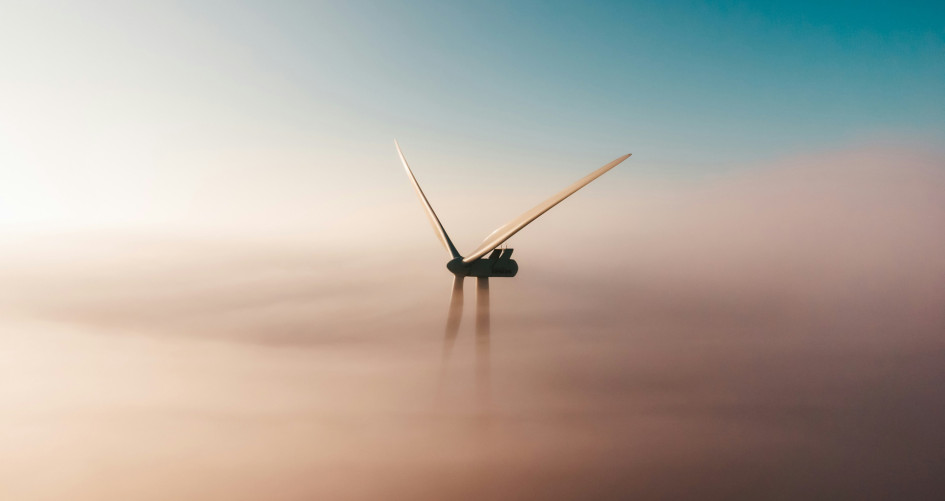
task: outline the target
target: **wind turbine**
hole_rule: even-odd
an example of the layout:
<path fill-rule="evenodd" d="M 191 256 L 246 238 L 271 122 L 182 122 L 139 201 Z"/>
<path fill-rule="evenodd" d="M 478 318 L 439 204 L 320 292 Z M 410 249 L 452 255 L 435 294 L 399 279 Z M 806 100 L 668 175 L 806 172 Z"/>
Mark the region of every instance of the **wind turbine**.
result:
<path fill-rule="evenodd" d="M 395 144 L 399 157 L 437 235 L 451 257 L 446 266 L 454 276 L 449 310 L 445 329 L 444 350 L 444 362 L 448 357 L 457 336 L 463 308 L 463 283 L 465 277 L 477 277 L 476 335 L 477 339 L 477 370 L 481 399 L 488 386 L 488 359 L 490 328 L 489 299 L 489 277 L 515 277 L 519 267 L 511 257 L 513 248 L 497 249 L 501 244 L 550 209 L 574 193 L 631 156 L 626 154 L 596 170 L 489 234 L 478 247 L 467 256 L 461 256 L 453 244 L 411 170 L 396 139 Z"/>

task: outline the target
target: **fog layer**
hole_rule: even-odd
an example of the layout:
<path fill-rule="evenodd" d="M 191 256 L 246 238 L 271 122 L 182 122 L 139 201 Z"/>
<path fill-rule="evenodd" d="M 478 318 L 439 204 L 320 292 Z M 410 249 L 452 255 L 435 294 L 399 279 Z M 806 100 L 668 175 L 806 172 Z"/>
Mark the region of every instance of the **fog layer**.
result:
<path fill-rule="evenodd" d="M 517 278 L 492 280 L 491 400 L 485 406 L 474 398 L 473 284 L 467 284 L 466 312 L 455 354 L 441 375 L 440 354 L 450 281 L 436 238 L 408 245 L 390 241 L 358 247 L 288 238 L 198 237 L 167 232 L 109 232 L 4 236 L 0 252 L 0 498 L 21 500 L 310 499 L 528 499 L 937 498 L 945 493 L 945 244 L 945 161 L 934 155 L 877 148 L 791 159 L 766 168 L 686 186 L 645 181 L 628 190 L 587 189 L 511 240 L 521 269 Z M 427 232 L 419 207 L 403 225 Z"/>

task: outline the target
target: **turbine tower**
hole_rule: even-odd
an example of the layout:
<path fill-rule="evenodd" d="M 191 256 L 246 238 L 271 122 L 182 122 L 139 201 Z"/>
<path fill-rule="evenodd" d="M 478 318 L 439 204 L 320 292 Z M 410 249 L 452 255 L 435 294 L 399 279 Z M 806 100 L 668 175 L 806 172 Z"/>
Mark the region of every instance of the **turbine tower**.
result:
<path fill-rule="evenodd" d="M 489 298 L 489 277 L 515 277 L 519 267 L 511 257 L 513 248 L 498 249 L 499 246 L 531 222 L 574 193 L 631 156 L 626 154 L 596 170 L 489 234 L 480 245 L 467 256 L 461 256 L 453 244 L 411 170 L 396 139 L 395 146 L 411 183 L 424 208 L 437 236 L 451 257 L 446 266 L 454 277 L 449 309 L 446 323 L 443 355 L 445 363 L 457 336 L 463 309 L 463 282 L 465 277 L 477 277 L 476 335 L 477 341 L 477 377 L 480 400 L 486 400 L 488 388 L 488 362 L 490 327 Z"/>

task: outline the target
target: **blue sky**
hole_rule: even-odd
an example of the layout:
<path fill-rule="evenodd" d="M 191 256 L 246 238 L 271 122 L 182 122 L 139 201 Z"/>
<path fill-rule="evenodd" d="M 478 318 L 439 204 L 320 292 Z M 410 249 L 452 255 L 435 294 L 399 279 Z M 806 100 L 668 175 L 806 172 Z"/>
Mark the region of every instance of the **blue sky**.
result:
<path fill-rule="evenodd" d="M 98 220 L 130 215 L 132 225 L 150 217 L 164 220 L 210 210 L 256 217 L 267 209 L 246 200 L 293 200 L 300 209 L 321 201 L 316 214 L 365 190 L 383 194 L 403 187 L 391 141 L 398 137 L 422 180 L 449 200 L 449 186 L 506 175 L 508 190 L 521 192 L 538 173 L 561 174 L 548 185 L 562 184 L 626 152 L 633 152 L 633 173 L 647 176 L 697 179 L 797 155 L 887 142 L 934 150 L 945 141 L 945 12 L 940 3 L 788 2 L 744 5 L 694 2 L 489 2 L 331 2 L 306 4 L 274 2 L 43 3 L 6 3 L 0 26 L 0 223 L 70 219 Z M 226 197 L 235 210 L 221 208 Z M 497 183 L 481 181 L 491 191 Z"/>
<path fill-rule="evenodd" d="M 252 7 L 242 12 L 225 14 L 228 35 L 246 45 L 261 70 L 281 76 L 312 104 L 325 100 L 349 112 L 348 120 L 382 134 L 388 130 L 435 136 L 448 143 L 497 144 L 528 150 L 540 146 L 564 148 L 631 146 L 669 164 L 697 167 L 709 156 L 734 162 L 880 137 L 907 138 L 929 142 L 942 139 L 945 110 L 945 9 L 938 4 L 848 3 L 785 2 L 764 7 L 698 3 L 532 3 L 460 5 L 431 2 L 404 6 L 361 4 L 329 9 Z M 217 11 L 205 11 L 202 16 L 222 15 Z"/>

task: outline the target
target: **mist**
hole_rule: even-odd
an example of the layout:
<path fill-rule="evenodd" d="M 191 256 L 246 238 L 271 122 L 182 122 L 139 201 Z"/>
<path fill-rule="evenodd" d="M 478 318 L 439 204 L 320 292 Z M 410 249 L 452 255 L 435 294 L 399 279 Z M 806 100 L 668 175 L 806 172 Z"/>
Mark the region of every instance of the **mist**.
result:
<path fill-rule="evenodd" d="M 4 499 L 527 499 L 936 498 L 945 493 L 945 431 L 945 162 L 940 154 L 885 147 L 864 147 L 795 157 L 686 183 L 627 175 L 611 185 L 590 186 L 509 241 L 521 268 L 515 280 L 492 280 L 491 392 L 486 405 L 474 398 L 473 296 L 467 283 L 466 308 L 456 349 L 441 373 L 442 335 L 450 289 L 445 257 L 404 182 L 404 203 L 386 198 L 343 221 L 347 232 L 310 239 L 289 231 L 263 234 L 137 229 L 5 234 L 0 245 L 0 434 L 0 496 Z M 509 207 L 499 206 L 443 221 L 451 235 L 466 231 L 465 219 L 491 219 Z M 476 234 L 453 238 L 471 245 Z"/>

